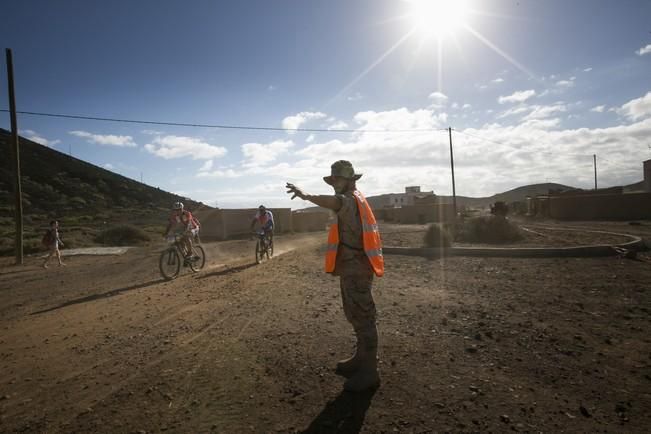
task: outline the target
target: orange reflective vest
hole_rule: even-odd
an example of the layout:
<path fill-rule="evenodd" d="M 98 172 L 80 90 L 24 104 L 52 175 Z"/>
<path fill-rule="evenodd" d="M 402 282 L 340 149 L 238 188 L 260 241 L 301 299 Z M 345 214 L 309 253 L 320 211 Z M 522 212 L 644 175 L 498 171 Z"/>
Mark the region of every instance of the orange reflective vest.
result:
<path fill-rule="evenodd" d="M 355 198 L 360 215 L 362 226 L 364 251 L 368 258 L 374 272 L 378 276 L 384 275 L 384 264 L 381 241 L 376 220 L 371 209 L 363 195 L 359 191 L 355 190 L 353 194 Z M 331 225 L 328 237 L 328 243 L 325 264 L 325 271 L 331 273 L 335 270 L 336 260 L 339 242 L 339 237 L 338 224 L 336 223 Z"/>

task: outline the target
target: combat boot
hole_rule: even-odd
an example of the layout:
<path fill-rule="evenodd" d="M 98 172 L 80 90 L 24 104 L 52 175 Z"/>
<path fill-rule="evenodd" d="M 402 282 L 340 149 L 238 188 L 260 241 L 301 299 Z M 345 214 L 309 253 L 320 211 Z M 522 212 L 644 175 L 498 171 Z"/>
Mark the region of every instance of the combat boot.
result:
<path fill-rule="evenodd" d="M 346 378 L 350 378 L 360 367 L 361 361 L 363 357 L 363 351 L 358 344 L 356 348 L 355 353 L 352 357 L 338 362 L 336 368 L 335 373 L 342 376 Z"/>
<path fill-rule="evenodd" d="M 359 367 L 352 377 L 349 378 L 344 384 L 344 389 L 351 392 L 361 392 L 370 389 L 376 388 L 380 386 L 380 379 L 377 367 L 377 350 L 365 352 L 362 358 L 360 358 Z"/>

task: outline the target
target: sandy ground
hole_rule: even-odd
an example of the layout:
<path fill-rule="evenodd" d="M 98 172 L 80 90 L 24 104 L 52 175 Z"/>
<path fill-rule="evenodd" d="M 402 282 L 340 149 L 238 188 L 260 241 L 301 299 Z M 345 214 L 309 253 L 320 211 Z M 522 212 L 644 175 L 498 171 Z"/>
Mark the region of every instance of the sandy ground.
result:
<path fill-rule="evenodd" d="M 194 274 L 186 269 L 176 281 L 162 281 L 156 265 L 161 246 L 133 249 L 120 256 L 77 256 L 67 258 L 67 267 L 40 269 L 38 258 L 28 258 L 26 266 L 10 266 L 8 257 L 0 261 L 0 432 L 179 432 L 506 432 L 649 432 L 651 428 L 651 265 L 648 254 L 633 260 L 614 257 L 570 259 L 451 258 L 434 260 L 403 256 L 386 256 L 386 277 L 376 280 L 375 296 L 379 314 L 381 387 L 375 392 L 352 394 L 342 392 L 342 379 L 333 373 L 334 363 L 351 352 L 354 338 L 342 312 L 337 280 L 322 272 L 325 233 L 276 237 L 276 255 L 271 261 L 254 266 L 253 242 L 244 240 L 205 244 L 209 256 L 206 269 Z M 382 226 L 386 246 L 419 243 L 421 227 Z M 641 226 L 621 226 L 647 235 L 651 222 Z M 596 229 L 614 228 L 604 223 Z"/>

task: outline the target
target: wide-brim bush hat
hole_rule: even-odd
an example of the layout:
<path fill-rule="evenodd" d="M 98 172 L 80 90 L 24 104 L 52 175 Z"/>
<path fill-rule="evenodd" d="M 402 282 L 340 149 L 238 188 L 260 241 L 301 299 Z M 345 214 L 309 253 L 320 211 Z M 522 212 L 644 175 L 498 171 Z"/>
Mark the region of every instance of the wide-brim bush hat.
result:
<path fill-rule="evenodd" d="M 349 161 L 343 160 L 339 160 L 331 165 L 331 174 L 322 179 L 327 183 L 333 186 L 334 177 L 340 177 L 352 180 L 357 180 L 362 177 L 362 173 L 355 173 L 354 169 L 352 165 Z"/>

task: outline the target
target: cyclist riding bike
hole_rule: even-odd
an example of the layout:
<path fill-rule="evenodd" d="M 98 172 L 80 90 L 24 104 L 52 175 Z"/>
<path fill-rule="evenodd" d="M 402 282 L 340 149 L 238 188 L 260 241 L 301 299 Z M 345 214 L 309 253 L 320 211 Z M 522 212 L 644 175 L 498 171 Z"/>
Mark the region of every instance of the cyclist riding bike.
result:
<path fill-rule="evenodd" d="M 181 237 L 181 243 L 184 249 L 185 257 L 186 260 L 198 259 L 192 255 L 193 249 L 192 239 L 197 236 L 200 228 L 198 220 L 194 218 L 190 211 L 184 210 L 184 205 L 180 201 L 173 204 L 172 210 L 167 227 L 163 235 L 166 237 L 172 234 L 177 235 Z"/>
<path fill-rule="evenodd" d="M 268 242 L 273 242 L 273 237 L 274 221 L 272 212 L 265 207 L 264 205 L 260 205 L 255 215 L 252 220 L 251 225 L 251 229 L 252 231 L 257 222 L 258 223 L 266 238 Z"/>

